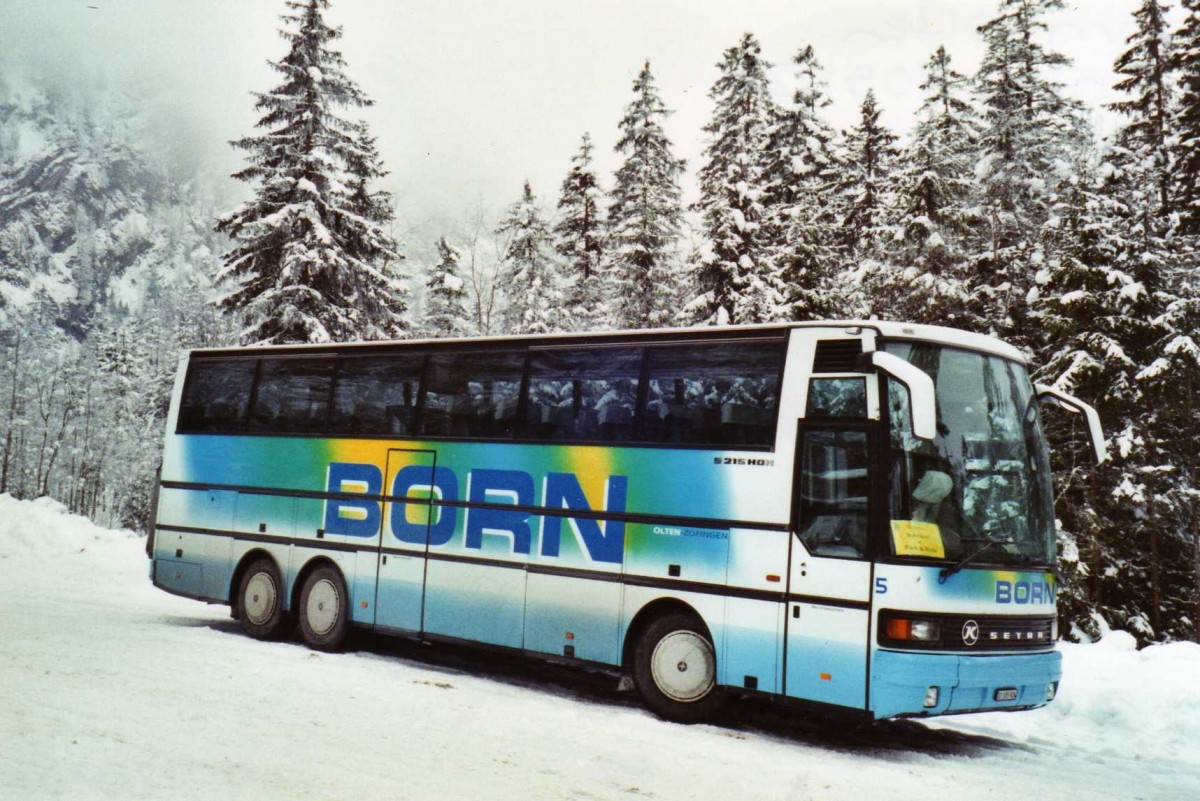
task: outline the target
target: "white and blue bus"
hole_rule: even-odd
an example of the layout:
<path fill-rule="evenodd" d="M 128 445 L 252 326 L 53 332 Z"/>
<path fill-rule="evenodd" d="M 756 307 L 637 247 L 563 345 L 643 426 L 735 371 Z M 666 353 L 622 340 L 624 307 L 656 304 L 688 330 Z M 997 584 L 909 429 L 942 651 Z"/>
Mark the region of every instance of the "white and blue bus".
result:
<path fill-rule="evenodd" d="M 764 694 L 879 718 L 1035 708 L 1053 699 L 1060 677 L 1056 619 L 1056 544 L 1049 462 L 1037 406 L 1043 399 L 1085 414 L 1100 459 L 1103 445 L 1094 410 L 1061 392 L 1032 385 L 1021 353 L 996 339 L 945 328 L 870 321 L 570 335 L 192 351 L 182 360 L 172 398 L 150 551 L 153 584 L 171 593 L 229 606 L 248 635 L 265 639 L 299 633 L 313 649 L 339 649 L 351 626 L 433 642 L 465 642 L 619 671 L 657 714 L 680 722 L 705 719 L 731 694 Z"/>

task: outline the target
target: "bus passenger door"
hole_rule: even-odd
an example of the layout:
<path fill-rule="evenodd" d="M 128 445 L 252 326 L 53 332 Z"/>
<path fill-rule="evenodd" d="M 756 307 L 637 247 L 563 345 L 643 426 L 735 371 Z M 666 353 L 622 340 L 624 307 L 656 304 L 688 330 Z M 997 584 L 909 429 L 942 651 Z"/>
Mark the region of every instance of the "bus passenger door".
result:
<path fill-rule="evenodd" d="M 873 432 L 865 425 L 844 425 L 800 428 L 793 493 L 791 556 L 786 620 L 785 695 L 801 699 L 856 708 L 865 708 L 869 630 L 869 587 L 871 571 L 869 539 L 872 490 L 870 460 Z"/>
<path fill-rule="evenodd" d="M 441 516 L 449 511 L 431 504 L 440 497 L 434 478 L 436 455 L 435 451 L 393 449 L 388 452 L 384 489 L 385 500 L 379 556 L 375 622 L 378 627 L 418 633 L 422 628 L 426 563 L 431 527 L 435 527 Z"/>

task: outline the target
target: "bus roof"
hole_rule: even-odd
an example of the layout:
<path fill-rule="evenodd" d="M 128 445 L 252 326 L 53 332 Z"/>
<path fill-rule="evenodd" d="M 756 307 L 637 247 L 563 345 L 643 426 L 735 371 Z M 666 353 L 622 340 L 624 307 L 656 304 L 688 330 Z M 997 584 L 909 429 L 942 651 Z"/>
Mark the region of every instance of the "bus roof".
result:
<path fill-rule="evenodd" d="M 425 346 L 442 347 L 467 344 L 497 346 L 509 343 L 544 342 L 558 344 L 580 343 L 617 344 L 626 339 L 707 339 L 727 337 L 785 337 L 788 330 L 810 328 L 843 329 L 849 332 L 859 329 L 873 329 L 884 339 L 920 341 L 984 352 L 1025 364 L 1028 360 L 1017 348 L 994 337 L 942 326 L 875 320 L 832 320 L 771 324 L 598 331 L 500 336 L 394 340 L 315 344 L 263 345 L 194 349 L 192 353 L 206 355 L 225 355 L 257 353 L 263 351 L 309 353 L 331 350 L 407 348 Z"/>

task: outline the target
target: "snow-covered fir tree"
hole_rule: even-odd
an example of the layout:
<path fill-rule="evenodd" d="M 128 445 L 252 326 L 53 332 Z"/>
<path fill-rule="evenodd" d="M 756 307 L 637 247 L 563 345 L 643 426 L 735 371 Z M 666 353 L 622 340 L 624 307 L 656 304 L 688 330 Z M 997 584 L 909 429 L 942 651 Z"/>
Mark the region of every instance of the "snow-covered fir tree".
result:
<path fill-rule="evenodd" d="M 501 283 L 506 295 L 506 304 L 502 316 L 503 332 L 510 334 L 533 334 L 554 332 L 562 329 L 562 288 L 554 258 L 552 234 L 527 180 L 521 198 L 511 206 L 505 219 L 495 232 L 507 238 L 501 269 Z"/>
<path fill-rule="evenodd" d="M 1164 616 L 1175 624 L 1167 633 L 1200 641 L 1200 451 L 1195 446 L 1195 438 L 1188 433 L 1200 430 L 1200 278 L 1191 258 L 1179 259 L 1170 277 L 1174 298 L 1158 321 L 1165 335 L 1155 346 L 1160 356 L 1145 369 L 1141 377 L 1151 382 L 1156 396 L 1164 401 L 1153 411 L 1155 426 L 1163 435 L 1162 448 L 1175 470 L 1163 501 L 1168 508 L 1160 519 L 1169 519 L 1175 537 L 1184 552 L 1173 557 L 1169 554 L 1161 560 L 1165 567 L 1163 598 L 1167 607 Z"/>
<path fill-rule="evenodd" d="M 1179 257 L 1171 213 L 1169 133 L 1170 94 L 1164 70 L 1170 58 L 1161 5 L 1146 1 L 1134 12 L 1135 32 L 1114 64 L 1122 99 L 1111 106 L 1126 118 L 1103 157 L 1095 189 L 1078 180 L 1064 190 L 1049 233 L 1048 267 L 1039 277 L 1035 310 L 1045 338 L 1041 376 L 1093 401 L 1110 434 L 1112 461 L 1097 467 L 1082 459 L 1074 470 L 1057 474 L 1058 512 L 1081 560 L 1064 596 L 1077 625 L 1089 627 L 1097 614 L 1147 639 L 1162 635 L 1165 619 L 1179 619 L 1180 601 L 1168 588 L 1180 584 L 1167 575 L 1190 536 L 1185 528 L 1191 503 L 1176 492 L 1189 454 L 1177 449 L 1177 412 L 1186 405 L 1186 378 L 1195 366 L 1171 355 L 1179 340 L 1170 321 L 1188 282 L 1174 267 Z M 1077 429 L 1050 415 L 1049 432 L 1059 454 L 1079 453 L 1084 447 Z"/>
<path fill-rule="evenodd" d="M 1027 297 L 1039 264 L 1046 258 L 1040 247 L 1041 228 L 1049 218 L 1056 190 L 1075 161 L 1074 152 L 1090 133 L 1077 104 L 1063 94 L 1063 85 L 1052 77 L 1051 70 L 1069 63 L 1066 57 L 1043 47 L 1041 40 L 1046 31 L 1045 14 L 1063 8 L 1063 0 L 1000 0 L 998 15 L 978 28 L 987 47 L 975 81 L 983 116 L 980 142 L 982 157 L 977 167 L 983 219 L 978 227 L 971 267 L 976 327 L 1006 335 L 1022 344 L 1029 344 L 1030 328 L 1024 324 L 1028 312 Z"/>
<path fill-rule="evenodd" d="M 880 121 L 881 113 L 873 89 L 868 91 L 860 107 L 859 123 L 844 135 L 845 156 L 843 160 L 838 188 L 841 202 L 840 236 L 850 259 L 875 252 L 877 238 L 891 187 L 892 172 L 898 152 L 896 148 L 897 136 Z"/>
<path fill-rule="evenodd" d="M 461 255 L 458 249 L 449 244 L 444 236 L 437 242 L 437 261 L 430 270 L 426 282 L 425 303 L 420 334 L 427 337 L 454 337 L 468 334 L 466 299 L 466 285 L 461 273 L 460 261 Z"/>
<path fill-rule="evenodd" d="M 879 276 L 874 286 L 875 310 L 882 316 L 928 323 L 963 324 L 962 309 L 966 301 L 964 250 L 974 216 L 971 212 L 978 125 L 973 108 L 966 96 L 968 78 L 953 68 L 950 55 L 940 46 L 925 65 L 925 79 L 919 87 L 924 94 L 911 137 L 896 164 L 894 205 L 890 211 L 890 223 L 898 229 L 888 249 L 894 268 Z"/>
<path fill-rule="evenodd" d="M 1077 165 L 1076 177 L 1064 186 L 1054 210 L 1056 222 L 1050 234 L 1049 260 L 1038 276 L 1033 312 L 1044 340 L 1038 377 L 1095 404 L 1109 433 L 1112 458 L 1102 466 L 1093 464 L 1081 429 L 1074 417 L 1050 411 L 1046 417 L 1057 460 L 1076 464 L 1074 470 L 1058 472 L 1056 509 L 1068 541 L 1067 552 L 1078 553 L 1078 561 L 1070 559 L 1064 609 L 1075 624 L 1090 629 L 1092 615 L 1103 601 L 1106 615 L 1147 635 L 1160 626 L 1156 606 L 1144 588 L 1158 586 L 1157 564 L 1141 564 L 1136 537 L 1157 538 L 1158 526 L 1154 470 L 1146 468 L 1160 461 L 1146 383 L 1140 376 L 1155 335 L 1153 321 L 1160 292 L 1163 244 L 1144 231 L 1122 183 L 1123 176 L 1108 163 L 1101 181 L 1087 162 Z"/>
<path fill-rule="evenodd" d="M 220 307 L 244 318 L 243 343 L 319 342 L 399 337 L 405 333 L 406 287 L 394 268 L 401 255 L 395 242 L 380 225 L 390 216 L 382 210 L 387 199 L 370 194 L 368 183 L 384 174 L 364 125 L 340 116 L 342 110 L 366 107 L 372 103 L 345 72 L 345 60 L 333 46 L 342 31 L 326 24 L 323 15 L 329 0 L 291 0 L 281 33 L 290 46 L 287 55 L 271 65 L 283 78 L 273 90 L 256 95 L 262 133 L 235 141 L 235 146 L 247 152 L 249 165 L 234 176 L 255 186 L 255 197 L 219 220 L 216 229 L 233 237 L 236 246 L 226 255 L 219 279 L 232 287 L 220 300 Z"/>
<path fill-rule="evenodd" d="M 1178 139 L 1174 166 L 1176 207 L 1181 219 L 1181 232 L 1190 236 L 1200 235 L 1200 0 L 1180 0 L 1185 16 L 1181 26 L 1175 35 L 1175 45 L 1172 63 L 1180 88 L 1174 128 Z"/>
<path fill-rule="evenodd" d="M 893 239 L 892 229 L 886 226 L 886 213 L 893 204 L 892 173 L 898 153 L 895 143 L 899 138 L 882 124 L 880 110 L 873 91 L 869 89 L 861 105 L 859 123 L 843 135 L 840 169 L 835 199 L 840 218 L 836 230 L 842 261 L 837 275 L 842 305 L 851 317 L 864 317 L 874 301 L 877 306 L 880 299 L 873 296 L 879 276 L 890 274 L 896 269 L 888 263 L 886 247 Z M 885 316 L 895 316 L 885 308 Z"/>
<path fill-rule="evenodd" d="M 1120 77 L 1114 88 L 1125 96 L 1108 107 L 1125 116 L 1126 121 L 1120 130 L 1117 144 L 1142 163 L 1141 170 L 1152 181 L 1157 193 L 1157 213 L 1164 218 L 1169 216 L 1173 209 L 1171 180 L 1173 169 L 1170 144 L 1174 92 L 1171 85 L 1171 55 L 1166 17 L 1169 7 L 1156 0 L 1143 0 L 1134 13 L 1136 29 L 1127 39 L 1128 48 L 1114 62 L 1114 70 Z"/>
<path fill-rule="evenodd" d="M 763 235 L 769 243 L 785 284 L 789 316 L 793 319 L 811 319 L 842 314 L 841 304 L 830 293 L 837 264 L 838 246 L 828 233 L 834 221 L 834 195 L 837 181 L 836 160 L 833 150 L 835 132 L 823 117 L 823 110 L 832 103 L 825 91 L 826 85 L 820 76 L 821 67 L 811 46 L 804 46 L 794 58 L 797 85 L 790 106 L 774 108 L 775 118 L 771 127 L 765 159 L 764 205 L 767 209 Z"/>
<path fill-rule="evenodd" d="M 566 326 L 574 330 L 586 331 L 602 327 L 606 324 L 605 308 L 604 231 L 605 225 L 600 204 L 601 191 L 592 164 L 592 143 L 590 135 L 585 132 L 579 150 L 572 160 L 572 167 L 562 184 L 558 205 L 559 219 L 554 228 L 554 245 L 565 269 L 566 297 Z"/>
<path fill-rule="evenodd" d="M 701 256 L 698 275 L 700 294 L 688 304 L 695 320 L 711 324 L 739 324 L 776 320 L 786 315 L 784 285 L 762 222 L 768 217 L 765 201 L 766 161 L 771 122 L 776 116 L 768 85 L 767 70 L 771 65 L 762 58 L 760 44 L 752 34 L 746 33 L 736 45 L 727 49 L 719 65 L 720 75 L 708 95 L 714 102 L 713 116 L 704 129 L 709 138 L 705 151 L 706 161 L 699 174 L 701 196 L 695 208 L 701 214 L 707 246 Z"/>
<path fill-rule="evenodd" d="M 392 316 L 401 317 L 407 309 L 407 289 L 397 270 L 399 262 L 404 258 L 392 237 L 383 233 L 389 230 L 395 218 L 391 192 L 374 188 L 378 182 L 389 174 L 383 167 L 378 151 L 376 138 L 371 135 L 365 122 L 359 121 L 353 125 L 355 146 L 346 153 L 346 185 L 349 190 L 346 206 L 348 213 L 340 222 L 350 222 L 352 227 L 345 232 L 345 248 L 363 263 L 377 267 L 385 275 L 397 280 L 394 284 L 397 293 L 389 297 L 385 305 Z M 371 228 L 370 235 L 361 235 L 359 229 Z"/>
<path fill-rule="evenodd" d="M 625 158 L 616 172 L 609 212 L 609 239 L 612 293 L 610 319 L 617 328 L 641 328 L 665 326 L 672 321 L 679 292 L 679 268 L 677 250 L 683 215 L 679 182 L 684 166 L 683 161 L 674 157 L 662 124 L 670 113 L 662 102 L 647 60 L 633 84 L 634 97 L 619 124 L 620 137 L 615 150 Z"/>

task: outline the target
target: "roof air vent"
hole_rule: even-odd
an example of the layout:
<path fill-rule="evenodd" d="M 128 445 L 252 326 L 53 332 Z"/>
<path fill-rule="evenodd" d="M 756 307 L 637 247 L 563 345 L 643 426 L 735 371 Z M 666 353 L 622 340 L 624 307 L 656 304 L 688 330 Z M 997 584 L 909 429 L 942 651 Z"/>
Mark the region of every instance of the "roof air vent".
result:
<path fill-rule="evenodd" d="M 863 351 L 862 339 L 832 339 L 828 340 L 819 340 L 816 344 L 812 373 L 843 373 L 859 371 L 858 360 Z"/>

